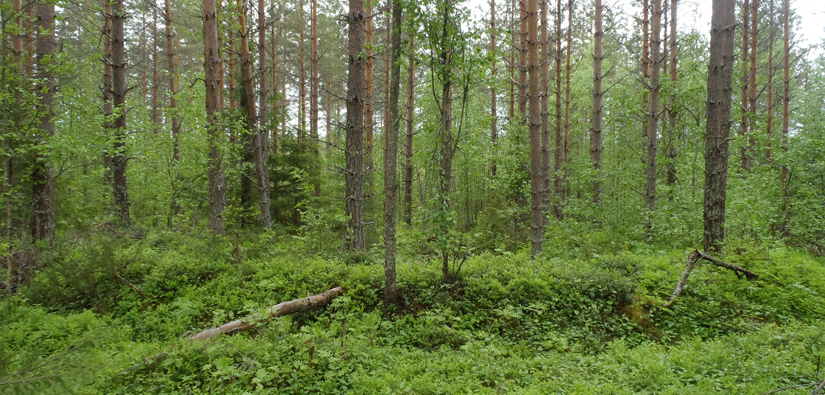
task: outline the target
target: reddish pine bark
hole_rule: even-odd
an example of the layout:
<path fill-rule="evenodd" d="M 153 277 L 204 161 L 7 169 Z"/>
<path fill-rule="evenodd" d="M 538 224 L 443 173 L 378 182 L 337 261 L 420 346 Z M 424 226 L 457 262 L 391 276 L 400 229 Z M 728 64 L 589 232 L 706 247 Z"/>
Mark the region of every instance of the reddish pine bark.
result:
<path fill-rule="evenodd" d="M 707 125 L 705 135 L 705 177 L 703 218 L 704 222 L 704 248 L 708 251 L 718 251 L 725 237 L 725 208 L 729 146 L 729 139 L 731 123 L 730 113 L 731 109 L 732 79 L 735 18 L 734 14 L 735 0 L 713 0 L 710 40 L 710 56 L 708 70 Z"/>

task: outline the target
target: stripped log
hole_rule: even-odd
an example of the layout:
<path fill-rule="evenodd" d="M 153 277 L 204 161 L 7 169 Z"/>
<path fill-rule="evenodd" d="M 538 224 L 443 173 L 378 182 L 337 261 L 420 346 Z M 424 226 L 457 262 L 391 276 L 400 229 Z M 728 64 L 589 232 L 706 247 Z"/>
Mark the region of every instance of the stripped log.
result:
<path fill-rule="evenodd" d="M 220 334 L 225 334 L 230 335 L 246 331 L 255 327 L 255 325 L 265 322 L 272 318 L 283 316 L 307 310 L 328 304 L 331 300 L 340 295 L 343 291 L 343 287 L 337 287 L 321 294 L 280 303 L 267 309 L 263 314 L 258 314 L 249 316 L 242 319 L 233 321 L 220 326 L 209 329 L 190 337 L 190 341 L 208 339 Z"/>
<path fill-rule="evenodd" d="M 759 275 L 748 270 L 734 265 L 729 264 L 711 256 L 697 250 L 694 252 L 698 254 L 701 258 L 711 262 L 716 265 L 734 271 L 741 280 L 742 275 L 746 276 L 748 280 L 754 280 L 759 278 Z"/>
<path fill-rule="evenodd" d="M 689 254 L 687 264 L 685 270 L 682 274 L 679 281 L 672 294 L 664 304 L 663 307 L 669 307 L 673 302 L 682 292 L 690 274 L 700 259 L 706 260 L 718 266 L 731 270 L 741 279 L 743 275 L 749 280 L 754 280 L 759 278 L 759 275 L 748 270 L 725 262 L 707 254 L 697 250 L 695 250 Z"/>

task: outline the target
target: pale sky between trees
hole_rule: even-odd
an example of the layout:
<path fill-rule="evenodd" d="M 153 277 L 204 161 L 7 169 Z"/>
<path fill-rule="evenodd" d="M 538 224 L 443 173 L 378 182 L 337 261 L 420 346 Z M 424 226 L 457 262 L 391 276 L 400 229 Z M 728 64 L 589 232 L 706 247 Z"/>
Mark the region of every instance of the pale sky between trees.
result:
<path fill-rule="evenodd" d="M 816 55 L 825 53 L 823 46 L 825 39 L 825 26 L 822 22 L 825 17 L 825 0 L 791 0 L 791 6 L 801 18 L 798 28 L 798 40 L 803 47 L 816 46 L 809 55 Z M 694 27 L 700 32 L 707 36 L 710 29 L 711 8 L 712 0 L 679 0 L 679 29 L 683 31 L 690 30 Z M 640 7 L 636 6 L 634 10 L 633 0 L 604 0 L 605 6 L 614 8 L 618 6 L 624 9 L 626 14 L 632 15 L 641 11 Z M 489 17 L 489 0 L 469 0 L 470 9 L 476 10 L 476 16 L 480 15 L 477 10 L 483 10 L 482 14 L 485 19 Z M 497 0 L 498 13 L 504 13 L 504 0 Z M 781 10 L 781 0 L 776 0 L 777 11 Z"/>

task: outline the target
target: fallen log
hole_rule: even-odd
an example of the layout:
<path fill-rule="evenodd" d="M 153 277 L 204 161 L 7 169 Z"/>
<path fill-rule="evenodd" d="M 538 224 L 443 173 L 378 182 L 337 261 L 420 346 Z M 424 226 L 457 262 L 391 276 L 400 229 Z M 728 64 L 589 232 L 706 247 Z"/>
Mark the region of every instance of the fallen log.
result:
<path fill-rule="evenodd" d="M 695 250 L 689 254 L 685 271 L 681 275 L 680 279 L 671 295 L 662 307 L 669 307 L 682 292 L 691 272 L 695 267 L 699 260 L 704 259 L 718 266 L 731 270 L 741 279 L 743 275 L 749 280 L 754 280 L 759 278 L 759 275 L 746 269 L 727 263 L 705 253 L 697 250 Z"/>
<path fill-rule="evenodd" d="M 729 264 L 709 255 L 697 250 L 695 251 L 701 258 L 711 262 L 716 265 L 734 271 L 739 278 L 743 275 L 749 280 L 754 280 L 759 278 L 759 275 L 748 270 L 734 265 Z"/>
<path fill-rule="evenodd" d="M 246 331 L 252 329 L 257 324 L 265 322 L 272 318 L 279 317 L 307 310 L 328 304 L 331 300 L 340 295 L 343 291 L 343 287 L 336 287 L 321 294 L 280 303 L 267 309 L 263 314 L 258 314 L 246 317 L 242 319 L 233 321 L 220 326 L 209 329 L 190 337 L 190 341 L 209 339 L 219 334 L 225 334 L 230 335 Z"/>

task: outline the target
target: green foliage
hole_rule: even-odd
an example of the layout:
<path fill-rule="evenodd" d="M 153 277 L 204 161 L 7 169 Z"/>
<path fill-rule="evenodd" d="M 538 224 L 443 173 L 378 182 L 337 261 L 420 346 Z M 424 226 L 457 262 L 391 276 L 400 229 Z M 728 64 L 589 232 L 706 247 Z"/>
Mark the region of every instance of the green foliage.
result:
<path fill-rule="evenodd" d="M 275 392 L 280 393 L 379 393 L 383 392 L 456 393 L 470 389 L 482 393 L 545 393 L 551 390 L 585 394 L 604 387 L 615 393 L 751 393 L 815 380 L 815 363 L 824 352 L 822 320 L 825 315 L 825 270 L 821 262 L 795 250 L 779 247 L 770 249 L 745 242 L 729 246 L 725 260 L 761 274 L 759 281 L 739 280 L 730 272 L 702 262 L 694 271 L 685 290 L 670 308 L 660 307 L 683 270 L 686 251 L 633 253 L 609 243 L 598 233 L 581 235 L 582 248 L 562 258 L 530 259 L 526 252 L 479 255 L 468 259 L 456 283 L 442 284 L 439 261 L 421 260 L 419 249 L 404 251 L 397 270 L 404 304 L 400 311 L 385 310 L 382 301 L 383 274 L 380 265 L 358 264 L 308 257 L 302 240 L 290 236 L 244 235 L 242 239 L 193 237 L 171 232 L 150 232 L 141 239 L 93 236 L 78 243 L 58 247 L 50 262 L 22 291 L 31 301 L 11 297 L 2 302 L 0 385 L 20 393 L 50 385 L 68 392 L 109 393 Z M 252 314 L 276 303 L 324 291 L 334 286 L 345 286 L 346 292 L 326 308 L 276 319 L 245 334 L 195 344 L 182 339 L 200 330 Z M 17 377 L 49 377 L 25 387 L 6 384 Z M 411 228 L 401 230 L 400 239 L 416 243 L 421 234 Z M 85 282 L 68 274 L 73 271 L 87 273 Z M 84 303 L 67 304 L 68 297 Z"/>

